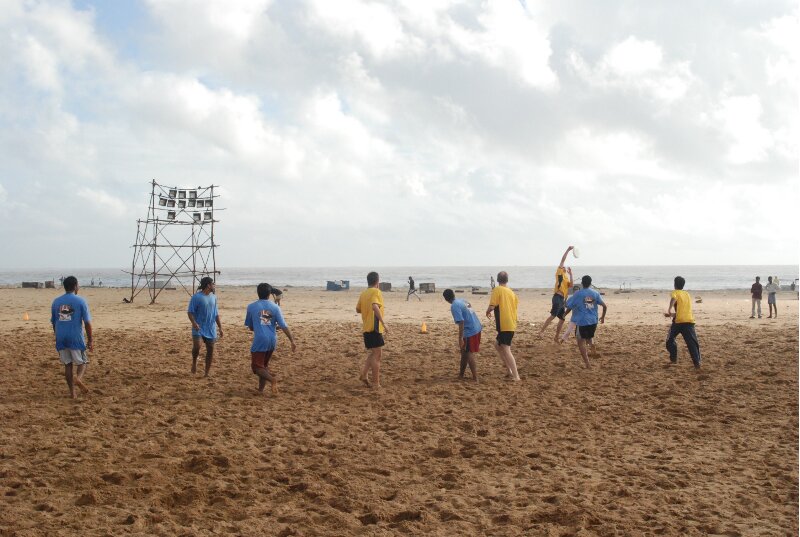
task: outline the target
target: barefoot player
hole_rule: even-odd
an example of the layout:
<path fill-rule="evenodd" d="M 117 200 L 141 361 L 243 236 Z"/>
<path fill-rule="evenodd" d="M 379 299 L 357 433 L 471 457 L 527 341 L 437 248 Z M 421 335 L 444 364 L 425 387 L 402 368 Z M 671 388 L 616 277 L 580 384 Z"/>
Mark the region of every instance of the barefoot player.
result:
<path fill-rule="evenodd" d="M 296 346 L 291 332 L 286 324 L 280 308 L 277 304 L 269 301 L 269 297 L 272 292 L 271 286 L 266 283 L 260 283 L 257 287 L 258 300 L 248 305 L 244 324 L 253 332 L 253 341 L 251 347 L 251 369 L 259 378 L 259 384 L 258 391 L 263 394 L 267 382 L 271 382 L 271 390 L 273 394 L 277 394 L 277 377 L 268 369 L 268 364 L 276 347 L 277 341 L 276 327 L 280 328 L 287 336 L 291 344 L 291 351 L 295 352 Z"/>
<path fill-rule="evenodd" d="M 512 290 L 507 287 L 508 279 L 508 272 L 502 271 L 497 274 L 497 285 L 492 291 L 490 298 L 490 303 L 486 311 L 487 318 L 491 318 L 492 313 L 494 313 L 497 332 L 495 347 L 511 379 L 515 381 L 520 380 L 515 359 L 511 351 L 511 344 L 517 325 L 517 318 L 518 298 Z"/>
<path fill-rule="evenodd" d="M 206 276 L 201 279 L 199 289 L 190 299 L 187 314 L 192 326 L 192 337 L 193 341 L 192 356 L 192 373 L 196 373 L 201 339 L 205 344 L 206 349 L 205 364 L 205 372 L 204 377 L 208 377 L 213 360 L 214 346 L 217 339 L 217 327 L 219 331 L 219 338 L 223 338 L 223 330 L 218 312 L 215 291 L 215 281 L 210 277 Z"/>
<path fill-rule="evenodd" d="M 678 351 L 676 340 L 677 335 L 681 334 L 687 346 L 695 368 L 699 370 L 701 363 L 701 356 L 699 344 L 695 329 L 695 321 L 692 310 L 691 297 L 688 292 L 684 291 L 685 279 L 680 276 L 674 278 L 674 288 L 665 316 L 673 319 L 666 343 L 666 347 L 669 353 L 671 363 L 677 363 Z"/>
<path fill-rule="evenodd" d="M 565 319 L 565 304 L 568 297 L 568 293 L 573 284 L 571 268 L 567 267 L 566 270 L 564 266 L 568 253 L 575 247 L 569 246 L 563 255 L 555 275 L 556 279 L 553 297 L 552 296 L 550 315 L 544 323 L 539 333 L 539 338 L 543 335 L 546 329 L 555 318 L 559 319 L 556 330 L 554 341 L 558 342 L 560 333 Z"/>
<path fill-rule="evenodd" d="M 586 368 L 590 368 L 588 346 L 593 348 L 593 340 L 598 322 L 598 316 L 597 309 L 598 305 L 602 306 L 602 315 L 599 319 L 599 323 L 603 324 L 607 310 L 607 306 L 604 302 L 600 293 L 591 288 L 592 280 L 590 276 L 586 275 L 581 279 L 582 289 L 576 292 L 568 299 L 566 313 L 572 312 L 572 321 L 577 325 L 576 334 L 577 344 Z"/>
<path fill-rule="evenodd" d="M 462 299 L 456 299 L 453 290 L 447 288 L 443 293 L 443 297 L 451 306 L 451 313 L 455 323 L 459 326 L 458 335 L 458 342 L 461 355 L 459 378 L 463 379 L 465 374 L 466 367 L 469 366 L 472 376 L 472 381 L 477 381 L 475 353 L 479 352 L 479 348 L 481 336 L 482 326 L 476 314 L 472 309 L 469 303 Z"/>
<path fill-rule="evenodd" d="M 86 300 L 78 296 L 79 285 L 77 280 L 73 275 L 63 279 L 65 294 L 55 299 L 51 307 L 51 323 L 55 332 L 56 346 L 61 362 L 65 367 L 65 376 L 71 398 L 76 399 L 75 384 L 84 394 L 89 392 L 82 379 L 89 361 L 85 350 L 93 351 L 93 338 L 90 312 Z M 83 333 L 84 326 L 86 333 L 86 342 Z M 73 377 L 73 364 L 76 369 Z"/>
<path fill-rule="evenodd" d="M 379 274 L 371 271 L 367 276 L 368 288 L 361 293 L 356 308 L 356 312 L 361 314 L 363 323 L 363 332 L 364 342 L 368 355 L 361 372 L 359 378 L 365 385 L 374 389 L 380 389 L 380 368 L 382 352 L 382 348 L 385 344 L 383 334 L 388 331 L 384 321 L 384 307 L 382 294 L 379 288 Z M 371 385 L 367 376 L 372 370 Z"/>

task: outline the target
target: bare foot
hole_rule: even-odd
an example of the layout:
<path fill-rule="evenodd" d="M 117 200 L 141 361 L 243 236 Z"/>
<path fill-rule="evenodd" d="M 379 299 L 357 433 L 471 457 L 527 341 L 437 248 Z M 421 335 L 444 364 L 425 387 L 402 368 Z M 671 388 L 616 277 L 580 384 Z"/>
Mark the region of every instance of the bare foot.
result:
<path fill-rule="evenodd" d="M 191 372 L 192 374 L 196 374 L 197 370 L 197 366 L 196 363 L 193 363 L 191 367 Z"/>
<path fill-rule="evenodd" d="M 88 394 L 90 391 L 88 387 L 83 383 L 81 379 L 75 378 L 75 383 L 84 394 Z"/>
<path fill-rule="evenodd" d="M 372 390 L 378 392 L 376 391 L 381 391 L 383 387 L 379 384 L 375 384 L 377 385 L 372 386 Z"/>
<path fill-rule="evenodd" d="M 73 399 L 77 399 L 77 395 L 74 390 L 70 392 L 70 398 Z"/>
<path fill-rule="evenodd" d="M 369 381 L 366 376 L 361 376 L 360 375 L 359 380 L 363 382 L 366 387 L 370 388 L 371 387 L 371 383 L 370 385 Z"/>
<path fill-rule="evenodd" d="M 273 395 L 277 395 L 278 393 L 278 388 L 277 379 L 272 378 L 274 379 L 271 382 L 271 391 Z"/>

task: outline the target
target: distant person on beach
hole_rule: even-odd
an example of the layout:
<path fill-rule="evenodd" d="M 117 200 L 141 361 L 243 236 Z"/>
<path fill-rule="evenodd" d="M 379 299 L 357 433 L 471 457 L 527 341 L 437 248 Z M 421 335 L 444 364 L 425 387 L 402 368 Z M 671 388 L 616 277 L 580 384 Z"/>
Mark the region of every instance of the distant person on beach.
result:
<path fill-rule="evenodd" d="M 375 389 L 380 389 L 380 371 L 382 348 L 385 344 L 383 335 L 388 331 L 384 321 L 384 306 L 382 294 L 379 288 L 379 274 L 371 271 L 367 276 L 368 288 L 361 293 L 356 308 L 356 312 L 361 314 L 363 323 L 363 336 L 368 355 L 360 374 L 359 379 L 368 387 Z M 367 377 L 371 370 L 371 382 Z"/>
<path fill-rule="evenodd" d="M 453 289 L 446 289 L 443 293 L 443 297 L 451 306 L 451 313 L 455 322 L 458 326 L 458 343 L 461 355 L 459 378 L 463 379 L 467 366 L 469 366 L 473 381 L 478 381 L 477 375 L 475 353 L 479 352 L 482 326 L 477 314 L 473 311 L 470 304 L 463 299 L 456 299 Z"/>
<path fill-rule="evenodd" d="M 677 364 L 678 348 L 675 340 L 678 334 L 682 335 L 696 369 L 700 368 L 701 362 L 701 356 L 699 344 L 695 329 L 695 321 L 692 310 L 692 300 L 688 292 L 684 291 L 685 279 L 678 275 L 674 280 L 674 289 L 672 293 L 668 309 L 665 313 L 665 317 L 672 317 L 673 319 L 666 342 L 666 347 L 669 353 L 671 363 Z"/>
<path fill-rule="evenodd" d="M 508 275 L 504 270 L 497 274 L 497 285 L 491 292 L 489 305 L 486 311 L 487 318 L 491 318 L 492 313 L 494 314 L 497 333 L 495 348 L 510 378 L 515 381 L 519 381 L 520 379 L 515 359 L 511 351 L 511 344 L 517 325 L 517 312 L 519 300 L 513 291 L 507 287 Z"/>
<path fill-rule="evenodd" d="M 56 346 L 61 363 L 65 366 L 65 377 L 69 390 L 71 398 L 76 399 L 75 384 L 84 393 L 90 392 L 82 380 L 89 361 L 85 350 L 93 351 L 93 339 L 91 319 L 88 304 L 84 298 L 78 296 L 79 287 L 77 279 L 73 276 L 69 276 L 63 279 L 64 294 L 53 301 L 51 308 L 51 323 L 55 334 Z M 84 326 L 86 333 L 86 342 L 84 338 Z M 73 364 L 76 370 L 73 376 Z"/>
<path fill-rule="evenodd" d="M 568 297 L 569 290 L 573 284 L 571 267 L 565 269 L 564 265 L 568 254 L 575 247 L 569 246 L 562 256 L 560 263 L 556 271 L 554 293 L 551 302 L 550 316 L 547 318 L 539 332 L 539 337 L 542 337 L 546 329 L 555 318 L 559 319 L 556 329 L 554 341 L 558 342 L 560 333 L 565 319 L 565 304 Z"/>
<path fill-rule="evenodd" d="M 218 311 L 214 280 L 207 276 L 201 279 L 198 291 L 191 297 L 187 311 L 187 314 L 192 326 L 192 334 L 193 344 L 191 373 L 197 373 L 197 360 L 199 356 L 201 339 L 205 344 L 206 352 L 204 377 L 208 377 L 213 360 L 214 348 L 217 337 L 217 327 L 219 331 L 219 338 L 223 338 L 223 330 Z"/>
<path fill-rule="evenodd" d="M 279 289 L 275 287 L 270 286 L 270 294 L 271 294 L 275 304 L 279 306 L 280 306 L 281 301 L 283 292 Z"/>
<path fill-rule="evenodd" d="M 768 284 L 764 288 L 768 295 L 768 302 L 769 314 L 768 318 L 777 318 L 776 293 L 780 290 L 779 284 L 773 281 L 773 277 L 769 276 L 768 279 Z M 774 315 L 772 314 L 774 309 Z"/>
<path fill-rule="evenodd" d="M 296 345 L 293 337 L 285 321 L 280 306 L 268 300 L 273 289 L 268 283 L 260 283 L 257 287 L 257 295 L 259 299 L 247 306 L 244 324 L 253 332 L 253 341 L 250 349 L 251 355 L 251 369 L 259 378 L 258 392 L 263 394 L 267 382 L 271 382 L 271 390 L 273 394 L 278 394 L 277 378 L 268 368 L 269 361 L 273 354 L 277 344 L 277 337 L 276 328 L 280 328 L 286 335 L 290 341 L 292 353 L 296 351 Z"/>
<path fill-rule="evenodd" d="M 409 290 L 407 296 L 407 302 L 412 295 L 414 295 L 420 301 L 422 300 L 421 299 L 417 292 L 415 284 L 413 277 L 409 276 L 408 279 L 409 286 Z"/>
<path fill-rule="evenodd" d="M 494 277 L 490 275 L 490 288 L 493 289 L 495 288 L 495 281 Z"/>
<path fill-rule="evenodd" d="M 760 277 L 756 275 L 755 282 L 751 287 L 752 304 L 751 313 L 751 319 L 754 319 L 756 315 L 756 309 L 758 314 L 758 319 L 762 318 L 761 308 L 761 304 L 763 288 L 762 284 L 760 282 Z"/>
<path fill-rule="evenodd" d="M 594 338 L 598 322 L 598 305 L 602 307 L 602 314 L 599 319 L 599 323 L 603 325 L 607 310 L 607 306 L 604 302 L 599 292 L 591 288 L 592 280 L 591 276 L 585 275 L 581 279 L 582 289 L 576 292 L 566 302 L 567 309 L 565 313 L 572 313 L 572 321 L 576 326 L 576 341 L 586 368 L 590 368 L 589 355 L 589 347 L 594 352 Z"/>

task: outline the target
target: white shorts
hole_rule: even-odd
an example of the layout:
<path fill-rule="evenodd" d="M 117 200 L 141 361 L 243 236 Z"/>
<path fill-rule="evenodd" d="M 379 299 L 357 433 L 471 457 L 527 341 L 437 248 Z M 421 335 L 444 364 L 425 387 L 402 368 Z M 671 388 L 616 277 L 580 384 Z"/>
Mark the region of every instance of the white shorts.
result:
<path fill-rule="evenodd" d="M 70 349 L 63 349 L 58 351 L 60 360 L 62 364 L 67 365 L 72 364 L 79 365 L 83 365 L 88 364 L 88 357 L 84 350 Z"/>

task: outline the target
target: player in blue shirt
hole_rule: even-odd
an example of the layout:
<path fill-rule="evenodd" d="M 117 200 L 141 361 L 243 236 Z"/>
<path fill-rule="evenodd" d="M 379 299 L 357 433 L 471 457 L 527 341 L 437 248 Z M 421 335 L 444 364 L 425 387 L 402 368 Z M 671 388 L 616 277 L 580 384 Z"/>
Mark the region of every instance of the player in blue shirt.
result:
<path fill-rule="evenodd" d="M 451 306 L 451 313 L 455 323 L 459 326 L 458 337 L 458 342 L 461 355 L 459 378 L 463 379 L 467 365 L 469 366 L 472 376 L 473 381 L 477 381 L 476 362 L 474 354 L 479 352 L 479 348 L 481 336 L 482 326 L 477 315 L 471 308 L 470 304 L 462 299 L 456 299 L 454 291 L 450 289 L 446 289 L 443 293 L 443 297 Z"/>
<path fill-rule="evenodd" d="M 566 301 L 567 308 L 566 313 L 572 312 L 572 323 L 576 323 L 576 340 L 586 368 L 590 368 L 587 344 L 594 349 L 593 339 L 598 322 L 597 305 L 602 306 L 602 313 L 598 323 L 604 323 L 607 307 L 598 291 L 591 289 L 592 280 L 590 276 L 584 275 L 581 280 L 582 288 Z"/>
<path fill-rule="evenodd" d="M 208 377 L 213 360 L 214 346 L 217 339 L 217 327 L 219 331 L 219 338 L 223 338 L 223 330 L 218 312 L 215 291 L 215 281 L 209 276 L 201 278 L 198 292 L 191 297 L 187 311 L 187 314 L 192 326 L 192 337 L 193 341 L 192 356 L 192 364 L 191 373 L 196 373 L 201 340 L 205 343 L 206 351 L 204 376 Z"/>
<path fill-rule="evenodd" d="M 86 300 L 77 295 L 79 288 L 77 280 L 73 275 L 63 279 L 65 294 L 55 299 L 51 307 L 51 320 L 56 340 L 56 346 L 61 362 L 65 367 L 65 376 L 71 398 L 76 398 L 75 386 L 76 384 L 84 394 L 90 391 L 82 381 L 88 362 L 86 350 L 93 351 L 93 338 L 90 312 Z M 85 326 L 87 341 L 84 341 L 83 330 Z M 76 367 L 76 371 L 73 377 L 73 363 Z"/>
<path fill-rule="evenodd" d="M 273 290 L 269 284 L 261 283 L 257 287 L 258 300 L 248 305 L 244 324 L 253 332 L 253 341 L 251 347 L 251 369 L 259 378 L 258 392 L 263 393 L 267 382 L 271 382 L 271 390 L 273 394 L 277 394 L 277 378 L 268 368 L 268 364 L 276 347 L 277 341 L 276 327 L 281 329 L 287 336 L 291 344 L 291 350 L 295 353 L 296 345 L 291 332 L 286 324 L 279 306 L 269 301 L 269 297 Z"/>

